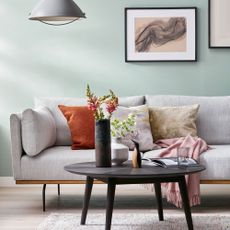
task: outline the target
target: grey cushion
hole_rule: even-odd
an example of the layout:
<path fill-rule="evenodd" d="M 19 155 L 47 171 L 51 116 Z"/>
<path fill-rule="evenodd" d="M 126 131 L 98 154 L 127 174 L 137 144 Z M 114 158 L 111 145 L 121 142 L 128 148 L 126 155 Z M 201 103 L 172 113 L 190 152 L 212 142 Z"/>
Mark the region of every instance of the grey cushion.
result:
<path fill-rule="evenodd" d="M 200 159 L 200 163 L 206 167 L 206 170 L 201 172 L 201 179 L 204 180 L 230 180 L 230 166 L 229 168 L 230 162 L 230 145 L 211 145 L 212 149 L 209 150 L 201 154 Z M 149 157 L 158 157 L 162 149 L 158 150 L 157 150 L 146 152 L 144 156 Z"/>
<path fill-rule="evenodd" d="M 35 157 L 31 157 L 27 155 L 23 155 L 21 161 L 21 180 L 78 180 L 85 179 L 85 177 L 66 172 L 63 168 L 65 165 L 90 161 L 95 161 L 95 150 L 71 150 L 71 148 L 66 146 L 57 146 L 45 150 Z M 211 149 L 201 154 L 200 159 L 200 163 L 206 167 L 206 170 L 201 173 L 201 179 L 206 180 L 230 180 L 230 145 L 213 145 Z M 146 152 L 144 156 L 149 157 L 157 157 L 163 149 Z M 130 154 L 131 157 L 131 151 Z"/>
<path fill-rule="evenodd" d="M 73 174 L 65 171 L 64 168 L 65 165 L 84 162 L 91 161 L 95 161 L 95 151 L 91 149 L 92 150 L 71 150 L 70 146 L 54 146 L 56 147 L 49 148 L 45 150 L 38 155 L 34 157 L 30 157 L 27 155 L 23 155 L 21 159 L 21 172 L 22 180 L 74 180 L 84 179 L 86 177 Z"/>
<path fill-rule="evenodd" d="M 68 106 L 77 106 L 86 105 L 87 103 L 86 98 L 62 98 L 42 97 L 38 97 L 40 98 L 35 98 L 35 108 L 42 106 L 49 108 L 49 109 L 53 115 L 54 118 L 56 123 L 57 132 L 56 145 L 71 145 L 72 141 L 71 140 L 71 136 L 69 128 L 66 119 L 58 108 L 59 103 L 60 104 Z M 134 96 L 132 97 L 123 97 L 119 98 L 119 104 L 123 106 L 135 106 L 142 105 L 144 102 L 144 96 Z"/>
<path fill-rule="evenodd" d="M 206 97 L 184 96 L 180 96 L 158 95 L 152 95 L 154 96 L 146 95 L 146 101 L 147 105 L 152 106 L 177 106 L 186 105 L 199 104 L 200 106 L 198 113 L 197 122 L 197 128 L 198 136 L 202 138 L 209 144 L 230 144 L 230 96 L 214 97 Z"/>
<path fill-rule="evenodd" d="M 139 106 L 144 104 L 145 103 L 145 99 L 144 96 L 131 96 L 127 97 L 119 97 L 119 104 L 120 106 L 129 107 Z"/>
<path fill-rule="evenodd" d="M 85 176 L 76 175 L 65 171 L 64 168 L 65 165 L 77 163 L 90 162 L 95 161 L 95 149 L 83 150 L 73 150 L 68 146 L 54 146 L 56 147 L 49 148 L 43 151 L 38 155 L 34 157 L 31 157 L 27 155 L 23 155 L 21 159 L 21 176 L 20 180 L 85 180 Z M 129 154 L 129 158 L 131 161 L 131 151 Z"/>
<path fill-rule="evenodd" d="M 28 155 L 30 156 L 34 156 L 40 153 L 40 152 L 48 147 L 53 146 L 56 140 L 56 128 L 54 119 L 52 115 L 49 110 L 45 107 L 41 107 L 34 110 L 30 109 L 26 109 L 22 114 L 21 124 L 22 126 L 22 140 L 23 148 Z"/>

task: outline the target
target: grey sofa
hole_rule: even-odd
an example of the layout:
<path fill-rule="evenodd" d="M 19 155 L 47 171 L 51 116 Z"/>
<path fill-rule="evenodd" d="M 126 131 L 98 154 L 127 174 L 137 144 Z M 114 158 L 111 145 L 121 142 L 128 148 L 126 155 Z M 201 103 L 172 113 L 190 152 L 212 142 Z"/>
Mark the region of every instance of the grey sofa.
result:
<path fill-rule="evenodd" d="M 66 165 L 79 162 L 94 161 L 94 150 L 71 150 L 70 146 L 71 144 L 70 133 L 65 119 L 62 115 L 57 106 L 58 104 L 71 105 L 82 105 L 86 104 L 86 100 L 77 98 L 35 98 L 35 107 L 44 106 L 48 108 L 54 118 L 56 127 L 56 141 L 54 145 L 44 150 L 37 155 L 32 157 L 27 155 L 24 150 L 22 145 L 21 118 L 21 114 L 12 114 L 10 118 L 12 151 L 13 171 L 14 177 L 17 184 L 51 184 L 84 183 L 85 178 L 81 176 L 72 174 L 64 171 L 63 167 Z M 197 125 L 198 135 L 205 140 L 213 148 L 201 155 L 200 160 L 201 164 L 205 165 L 206 170 L 201 173 L 201 183 L 230 183 L 230 96 L 216 97 L 175 96 L 163 95 L 148 95 L 146 96 L 138 96 L 119 98 L 120 105 L 127 106 L 136 106 L 144 104 L 151 106 L 177 106 L 184 105 L 199 104 L 200 108 L 198 114 Z M 156 150 L 145 153 L 148 156 L 157 156 L 161 150 Z"/>

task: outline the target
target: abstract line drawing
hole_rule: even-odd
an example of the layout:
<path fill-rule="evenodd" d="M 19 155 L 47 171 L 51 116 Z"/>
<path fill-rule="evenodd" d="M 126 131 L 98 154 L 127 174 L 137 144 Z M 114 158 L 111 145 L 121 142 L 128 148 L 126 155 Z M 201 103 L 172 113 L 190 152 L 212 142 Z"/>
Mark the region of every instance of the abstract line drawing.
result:
<path fill-rule="evenodd" d="M 186 27 L 186 18 L 182 17 L 169 17 L 171 18 L 166 18 L 166 20 L 159 19 L 155 19 L 151 22 L 147 24 L 141 26 L 141 28 L 136 28 L 135 43 L 135 47 L 137 52 L 151 52 L 150 49 L 151 46 L 158 47 L 162 46 L 170 42 L 175 41 L 181 39 L 185 37 L 187 28 Z"/>
<path fill-rule="evenodd" d="M 125 12 L 125 62 L 175 62 L 179 61 L 188 62 L 197 62 L 197 7 L 126 7 Z"/>

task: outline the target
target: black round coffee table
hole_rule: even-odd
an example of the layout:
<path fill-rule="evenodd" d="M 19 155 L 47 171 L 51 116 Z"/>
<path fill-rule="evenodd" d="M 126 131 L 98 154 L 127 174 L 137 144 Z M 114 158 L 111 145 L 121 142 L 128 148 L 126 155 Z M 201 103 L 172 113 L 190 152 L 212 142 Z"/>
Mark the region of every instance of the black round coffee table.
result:
<path fill-rule="evenodd" d="M 86 221 L 87 212 L 94 180 L 96 179 L 108 184 L 107 195 L 106 220 L 105 229 L 110 230 L 112 217 L 115 189 L 117 184 L 141 184 L 150 183 L 154 184 L 158 208 L 158 212 L 159 220 L 164 221 L 163 214 L 162 200 L 161 189 L 161 183 L 168 182 L 178 182 L 183 202 L 184 210 L 189 230 L 193 230 L 193 226 L 191 214 L 186 183 L 185 179 L 185 175 L 190 174 L 196 173 L 205 170 L 205 167 L 201 165 L 193 166 L 189 166 L 185 168 L 178 168 L 177 166 L 168 168 L 164 168 L 160 167 L 145 165 L 141 168 L 132 168 L 130 161 L 121 166 L 105 167 L 96 167 L 94 162 L 88 162 L 86 163 L 79 163 L 66 166 L 64 168 L 66 171 L 77 174 L 84 175 L 87 177 L 86 182 L 85 191 L 82 214 L 81 219 L 81 224 L 84 225 Z"/>

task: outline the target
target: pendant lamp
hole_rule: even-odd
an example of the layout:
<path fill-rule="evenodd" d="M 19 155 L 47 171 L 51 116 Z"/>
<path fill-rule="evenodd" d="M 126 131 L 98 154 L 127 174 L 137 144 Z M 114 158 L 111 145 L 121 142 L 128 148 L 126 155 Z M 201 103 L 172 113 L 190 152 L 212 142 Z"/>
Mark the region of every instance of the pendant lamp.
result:
<path fill-rule="evenodd" d="M 37 20 L 46 24 L 51 25 L 59 26 L 60 25 L 65 25 L 70 23 L 81 18 L 86 18 L 84 13 L 82 11 L 73 0 L 41 0 L 35 7 L 30 14 L 29 17 L 30 20 Z"/>

